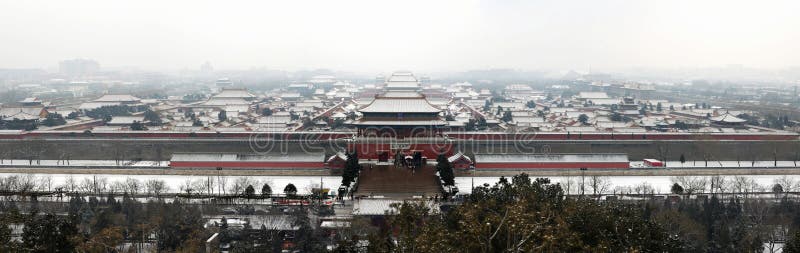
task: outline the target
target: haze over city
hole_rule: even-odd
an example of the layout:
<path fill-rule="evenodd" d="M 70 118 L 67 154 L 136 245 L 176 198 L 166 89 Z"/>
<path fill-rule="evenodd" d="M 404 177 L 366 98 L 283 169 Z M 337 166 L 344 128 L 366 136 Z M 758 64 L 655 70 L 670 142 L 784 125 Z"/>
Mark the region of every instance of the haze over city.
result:
<path fill-rule="evenodd" d="M 248 69 L 254 67 L 287 70 L 324 68 L 366 73 L 408 69 L 425 72 L 496 68 L 595 71 L 611 71 L 635 68 L 704 68 L 737 65 L 762 69 L 782 69 L 800 65 L 800 52 L 797 45 L 800 34 L 799 2 L 794 1 L 391 1 L 125 1 L 3 1 L 0 5 L 0 42 L 0 68 L 55 68 L 58 61 L 71 58 L 95 59 L 108 68 L 133 67 L 149 70 L 169 70 L 194 69 L 204 62 L 212 62 L 217 69 Z"/>
<path fill-rule="evenodd" d="M 800 1 L 623 1 L 619 0 L 509 1 L 214 1 L 0 0 L 0 252 L 179 252 L 183 253 L 254 252 L 308 253 L 327 252 L 741 252 L 800 253 L 800 5 Z"/>

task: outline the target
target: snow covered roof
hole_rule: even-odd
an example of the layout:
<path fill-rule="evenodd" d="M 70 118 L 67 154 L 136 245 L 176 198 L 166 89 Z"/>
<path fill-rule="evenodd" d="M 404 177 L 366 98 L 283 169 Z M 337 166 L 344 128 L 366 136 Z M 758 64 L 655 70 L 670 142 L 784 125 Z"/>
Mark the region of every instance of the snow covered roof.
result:
<path fill-rule="evenodd" d="M 45 109 L 42 107 L 6 107 L 4 108 L 0 108 L 0 116 L 4 117 L 5 120 L 11 120 L 15 119 L 26 120 L 34 120 L 40 118 L 41 112 Z"/>
<path fill-rule="evenodd" d="M 508 91 L 530 91 L 534 90 L 528 85 L 522 84 L 510 84 L 512 85 L 508 85 L 504 88 Z"/>
<path fill-rule="evenodd" d="M 604 92 L 580 92 L 578 96 L 579 98 L 584 99 L 605 99 L 610 97 Z"/>
<path fill-rule="evenodd" d="M 439 120 L 404 120 L 400 121 L 396 120 L 365 120 L 361 121 L 356 121 L 351 124 L 357 125 L 378 126 L 434 126 L 447 125 L 448 123 L 447 121 Z"/>
<path fill-rule="evenodd" d="M 245 99 L 237 97 L 216 97 L 216 96 L 211 98 L 207 101 L 202 104 L 204 105 L 215 106 L 236 105 L 249 105 L 250 103 L 245 100 Z"/>
<path fill-rule="evenodd" d="M 18 102 L 22 103 L 39 103 L 42 101 L 35 97 L 29 97 L 24 99 Z"/>
<path fill-rule="evenodd" d="M 137 102 L 141 100 L 142 99 L 129 95 L 110 95 L 108 94 L 94 100 L 94 102 Z"/>
<path fill-rule="evenodd" d="M 386 82 L 386 89 L 399 89 L 418 88 L 420 87 L 417 79 L 409 72 L 396 72 L 389 77 Z"/>
<path fill-rule="evenodd" d="M 280 95 L 281 98 L 299 98 L 303 96 L 299 93 L 293 92 L 285 92 Z"/>
<path fill-rule="evenodd" d="M 142 122 L 144 122 L 144 116 L 113 116 L 111 120 L 106 124 L 113 125 L 126 125 L 131 124 L 135 121 Z"/>
<path fill-rule="evenodd" d="M 587 100 L 591 101 L 593 105 L 609 105 L 618 104 L 623 101 L 622 100 L 618 98 L 592 98 Z"/>
<path fill-rule="evenodd" d="M 213 96 L 216 98 L 253 98 L 256 97 L 245 89 L 241 88 L 224 88 L 217 94 Z"/>
<path fill-rule="evenodd" d="M 88 102 L 86 103 L 82 103 L 79 107 L 79 109 L 84 110 L 91 110 L 99 108 L 105 106 L 117 106 L 122 104 L 119 102 Z"/>
<path fill-rule="evenodd" d="M 341 152 L 337 152 L 336 154 L 329 157 L 326 161 L 329 162 L 333 161 L 333 160 L 338 158 L 339 159 L 346 161 L 347 159 L 347 155 Z"/>
<path fill-rule="evenodd" d="M 465 159 L 470 162 L 472 161 L 469 157 L 465 155 L 461 152 L 460 151 L 455 154 L 449 157 L 448 156 L 448 161 L 452 163 L 460 159 Z"/>
<path fill-rule="evenodd" d="M 569 126 L 564 129 L 568 132 L 597 132 L 597 130 L 595 127 L 589 126 Z"/>
<path fill-rule="evenodd" d="M 440 113 L 442 110 L 432 105 L 423 97 L 391 97 L 379 96 L 369 104 L 359 109 L 360 112 L 375 113 L 402 113 L 407 112 L 430 113 Z"/>
<path fill-rule="evenodd" d="M 424 96 L 418 92 L 412 91 L 388 91 L 382 95 L 382 97 L 399 98 L 423 98 Z"/>
<path fill-rule="evenodd" d="M 305 88 L 309 89 L 314 87 L 313 86 L 312 84 L 300 83 L 294 83 L 296 84 L 291 84 L 290 83 L 289 88 Z"/>
<path fill-rule="evenodd" d="M 711 117 L 711 121 L 715 122 L 730 123 L 742 123 L 747 121 L 727 113 L 724 114 L 716 117 Z"/>
<path fill-rule="evenodd" d="M 261 117 L 257 119 L 257 123 L 260 124 L 287 124 L 291 122 L 291 116 L 272 115 L 272 116 Z"/>

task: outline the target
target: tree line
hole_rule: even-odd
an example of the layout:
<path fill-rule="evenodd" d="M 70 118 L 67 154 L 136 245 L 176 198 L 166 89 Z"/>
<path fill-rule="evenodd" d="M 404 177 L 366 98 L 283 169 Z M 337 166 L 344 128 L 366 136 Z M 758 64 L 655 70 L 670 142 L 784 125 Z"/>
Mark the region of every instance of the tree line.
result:
<path fill-rule="evenodd" d="M 731 198 L 725 201 L 713 195 L 709 198 L 626 201 L 601 200 L 585 197 L 566 197 L 562 185 L 543 178 L 532 179 L 523 174 L 510 179 L 502 178 L 493 186 L 478 186 L 462 203 L 437 209 L 417 200 L 394 204 L 385 222 L 376 230 L 339 238 L 339 253 L 354 250 L 366 250 L 370 252 L 760 252 L 778 249 L 783 241 L 787 242 L 783 252 L 800 252 L 800 203 L 788 197 L 774 203 L 758 199 Z M 368 240 L 368 245 L 358 242 Z"/>

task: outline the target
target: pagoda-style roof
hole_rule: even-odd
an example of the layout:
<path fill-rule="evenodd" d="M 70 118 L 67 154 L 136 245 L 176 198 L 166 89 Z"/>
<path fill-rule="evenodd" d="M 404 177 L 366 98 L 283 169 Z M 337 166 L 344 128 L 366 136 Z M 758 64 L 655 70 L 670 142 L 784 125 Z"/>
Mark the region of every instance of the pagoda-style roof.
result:
<path fill-rule="evenodd" d="M 424 95 L 414 92 L 403 92 L 391 91 L 382 95 L 378 95 L 371 103 L 358 110 L 359 112 L 366 113 L 438 113 L 442 111 L 441 109 L 431 104 L 425 99 Z"/>
<path fill-rule="evenodd" d="M 215 98 L 244 98 L 246 99 L 255 98 L 255 95 L 254 95 L 246 90 L 248 89 L 240 88 L 223 88 L 219 93 L 213 96 Z"/>
<path fill-rule="evenodd" d="M 138 102 L 142 100 L 140 98 L 129 95 L 112 95 L 106 94 L 99 98 L 94 100 L 94 102 Z"/>
<path fill-rule="evenodd" d="M 387 79 L 386 84 L 386 89 L 401 89 L 405 90 L 412 89 L 418 89 L 420 88 L 418 80 L 409 72 L 395 72 Z"/>
<path fill-rule="evenodd" d="M 716 117 L 712 117 L 710 121 L 721 123 L 743 123 L 747 121 L 727 113 L 724 114 Z"/>
<path fill-rule="evenodd" d="M 368 120 L 354 121 L 349 124 L 359 126 L 442 126 L 447 125 L 447 121 L 441 120 L 431 119 L 433 120 Z"/>
<path fill-rule="evenodd" d="M 447 158 L 450 163 L 452 163 L 460 159 L 463 159 L 471 163 L 472 161 L 473 160 L 469 157 L 465 155 L 460 151 L 455 154 Z"/>

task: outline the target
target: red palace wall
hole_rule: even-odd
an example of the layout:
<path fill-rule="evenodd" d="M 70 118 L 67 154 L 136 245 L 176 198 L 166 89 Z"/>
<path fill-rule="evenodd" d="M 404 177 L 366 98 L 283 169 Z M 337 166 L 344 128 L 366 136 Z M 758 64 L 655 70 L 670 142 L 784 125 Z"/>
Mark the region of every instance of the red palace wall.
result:
<path fill-rule="evenodd" d="M 578 169 L 582 168 L 593 169 L 625 169 L 629 168 L 629 163 L 625 162 L 594 163 L 571 162 L 559 163 L 504 163 L 500 162 L 482 163 L 477 160 L 475 165 L 476 169 L 552 169 Z"/>
<path fill-rule="evenodd" d="M 326 162 L 326 167 L 330 169 L 342 169 L 345 167 L 346 161 L 336 159 L 332 161 L 327 163 Z"/>
<path fill-rule="evenodd" d="M 225 161 L 172 161 L 169 166 L 175 168 L 215 168 L 219 167 L 226 168 L 255 168 L 274 169 L 297 168 L 302 168 L 323 169 L 323 162 L 275 162 L 259 161 L 247 162 Z"/>

